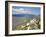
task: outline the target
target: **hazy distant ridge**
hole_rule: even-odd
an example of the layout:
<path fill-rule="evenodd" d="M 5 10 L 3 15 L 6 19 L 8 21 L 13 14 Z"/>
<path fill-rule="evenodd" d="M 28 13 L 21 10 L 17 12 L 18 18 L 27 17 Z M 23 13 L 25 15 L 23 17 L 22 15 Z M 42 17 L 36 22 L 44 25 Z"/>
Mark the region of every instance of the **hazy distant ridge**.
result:
<path fill-rule="evenodd" d="M 29 14 L 16 14 L 12 16 L 20 17 L 31 16 L 35 16 L 37 15 Z"/>

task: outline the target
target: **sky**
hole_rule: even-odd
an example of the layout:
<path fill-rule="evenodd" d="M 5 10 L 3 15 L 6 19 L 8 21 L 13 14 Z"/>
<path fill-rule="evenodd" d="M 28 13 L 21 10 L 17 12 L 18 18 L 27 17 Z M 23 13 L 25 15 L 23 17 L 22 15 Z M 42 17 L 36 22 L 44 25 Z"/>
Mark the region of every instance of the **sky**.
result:
<path fill-rule="evenodd" d="M 17 6 L 13 6 L 12 9 L 12 13 L 13 15 L 18 14 L 30 14 L 39 15 L 40 13 L 40 7 L 27 7 Z"/>

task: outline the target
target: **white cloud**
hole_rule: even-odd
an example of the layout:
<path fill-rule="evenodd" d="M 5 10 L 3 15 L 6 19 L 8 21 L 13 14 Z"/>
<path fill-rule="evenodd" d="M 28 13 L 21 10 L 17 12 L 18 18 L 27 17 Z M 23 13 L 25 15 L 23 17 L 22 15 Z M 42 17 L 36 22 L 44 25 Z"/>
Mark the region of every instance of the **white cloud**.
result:
<path fill-rule="evenodd" d="M 13 12 L 14 10 L 13 14 L 31 14 L 31 11 L 23 9 L 24 8 L 14 9 L 13 7 Z"/>
<path fill-rule="evenodd" d="M 21 10 L 25 10 L 22 8 L 18 9 Z"/>

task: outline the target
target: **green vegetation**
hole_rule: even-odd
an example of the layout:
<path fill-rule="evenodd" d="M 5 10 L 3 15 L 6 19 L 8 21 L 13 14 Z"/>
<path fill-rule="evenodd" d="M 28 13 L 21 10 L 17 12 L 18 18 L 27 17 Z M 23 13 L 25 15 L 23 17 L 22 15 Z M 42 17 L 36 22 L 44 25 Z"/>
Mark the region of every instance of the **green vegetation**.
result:
<path fill-rule="evenodd" d="M 39 22 L 41 21 L 38 20 L 34 22 L 31 23 L 30 21 L 34 20 L 33 21 L 36 19 L 33 20 L 32 18 L 32 20 L 28 19 L 24 19 L 26 20 L 25 23 L 24 20 L 20 19 L 18 20 L 23 21 L 23 22 L 22 24 L 18 25 L 15 26 L 15 29 L 12 30 L 28 30 L 28 27 L 30 27 L 29 30 L 38 29 L 40 29 L 40 25 Z M 29 25 L 26 24 L 29 22 Z"/>
<path fill-rule="evenodd" d="M 35 29 L 40 29 L 40 17 L 38 16 L 37 17 L 33 17 L 33 18 L 17 17 L 17 19 L 13 20 L 16 21 L 17 23 L 14 23 L 15 25 L 12 26 L 12 30 L 35 30 Z M 16 17 L 15 17 L 16 18 Z M 16 25 L 17 24 L 17 25 Z"/>

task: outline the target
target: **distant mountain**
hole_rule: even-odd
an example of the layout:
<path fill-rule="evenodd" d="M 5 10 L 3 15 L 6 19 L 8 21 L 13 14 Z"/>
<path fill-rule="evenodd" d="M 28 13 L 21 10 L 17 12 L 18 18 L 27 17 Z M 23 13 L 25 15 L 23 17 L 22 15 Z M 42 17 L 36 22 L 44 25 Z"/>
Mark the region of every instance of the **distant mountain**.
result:
<path fill-rule="evenodd" d="M 12 16 L 20 17 L 31 16 L 35 16 L 32 14 L 16 14 Z"/>
<path fill-rule="evenodd" d="M 29 18 L 33 18 L 31 19 L 35 18 L 37 19 L 41 16 L 39 15 L 37 15 L 29 14 L 16 14 L 12 16 L 19 17 Z"/>

